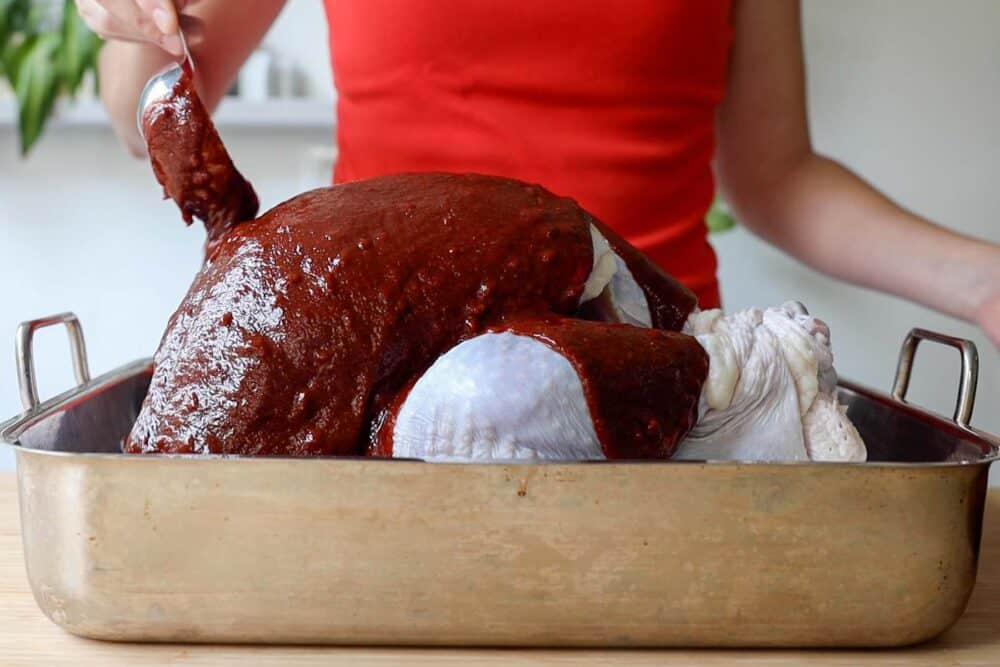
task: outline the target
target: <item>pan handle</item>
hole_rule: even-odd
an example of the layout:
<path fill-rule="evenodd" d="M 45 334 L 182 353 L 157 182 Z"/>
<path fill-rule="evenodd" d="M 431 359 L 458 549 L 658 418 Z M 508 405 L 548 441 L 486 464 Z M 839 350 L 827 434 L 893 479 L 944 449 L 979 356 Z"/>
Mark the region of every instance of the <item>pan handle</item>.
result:
<path fill-rule="evenodd" d="M 66 312 L 43 318 L 22 322 L 17 329 L 15 348 L 19 390 L 22 404 L 26 411 L 32 411 L 40 405 L 37 387 L 33 348 L 34 333 L 39 329 L 59 324 L 65 324 L 68 333 L 75 377 L 78 386 L 90 381 L 90 374 L 85 344 L 81 326 L 76 314 Z"/>
<path fill-rule="evenodd" d="M 960 427 L 969 428 L 974 406 L 978 379 L 978 353 L 975 344 L 971 341 L 914 327 L 908 334 L 901 347 L 892 393 L 892 397 L 904 403 L 909 384 L 916 350 L 922 340 L 932 341 L 957 349 L 960 353 L 961 371 L 958 394 L 953 419 Z"/>

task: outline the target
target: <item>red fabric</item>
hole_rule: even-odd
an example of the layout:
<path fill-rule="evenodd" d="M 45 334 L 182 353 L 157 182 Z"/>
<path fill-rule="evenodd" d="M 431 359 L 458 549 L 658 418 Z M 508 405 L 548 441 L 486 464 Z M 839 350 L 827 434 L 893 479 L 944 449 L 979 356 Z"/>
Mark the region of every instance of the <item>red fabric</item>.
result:
<path fill-rule="evenodd" d="M 715 255 L 707 240 L 704 216 L 713 196 L 714 110 L 723 97 L 730 40 L 729 0 L 326 0 L 334 75 L 338 93 L 338 159 L 334 179 L 339 182 L 404 171 L 472 171 L 538 182 L 555 193 L 572 197 L 644 251 L 698 294 L 702 308 L 719 305 Z"/>

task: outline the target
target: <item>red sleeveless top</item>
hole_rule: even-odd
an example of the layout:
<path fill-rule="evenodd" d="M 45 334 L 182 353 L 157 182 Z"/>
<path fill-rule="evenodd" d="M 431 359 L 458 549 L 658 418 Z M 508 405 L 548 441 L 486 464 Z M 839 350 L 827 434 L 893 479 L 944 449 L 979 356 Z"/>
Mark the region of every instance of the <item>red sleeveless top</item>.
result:
<path fill-rule="evenodd" d="M 506 0 L 325 0 L 338 102 L 336 182 L 406 171 L 480 172 L 536 182 L 559 195 L 569 195 L 640 248 L 698 294 L 702 308 L 719 305 L 715 255 L 708 242 L 704 217 L 713 197 L 714 112 L 724 93 L 731 32 L 728 0 Z"/>

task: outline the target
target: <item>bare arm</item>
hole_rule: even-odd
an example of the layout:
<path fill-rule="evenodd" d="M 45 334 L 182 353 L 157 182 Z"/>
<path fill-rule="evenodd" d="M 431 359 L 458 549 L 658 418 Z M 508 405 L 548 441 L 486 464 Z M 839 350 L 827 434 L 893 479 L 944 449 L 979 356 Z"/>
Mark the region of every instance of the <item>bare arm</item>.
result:
<path fill-rule="evenodd" d="M 285 0 L 194 0 L 185 4 L 180 24 L 185 33 L 197 68 L 196 80 L 203 102 L 213 110 L 230 86 L 244 61 L 257 46 L 283 7 Z M 133 0 L 90 0 L 85 2 L 77 1 L 82 13 L 90 26 L 110 38 L 99 57 L 100 94 L 117 134 L 133 154 L 142 155 L 146 150 L 136 127 L 136 105 L 142 88 L 151 76 L 177 58 L 153 43 L 117 40 L 120 31 L 127 39 L 133 37 L 111 12 L 98 13 L 100 8 L 87 15 L 84 9 L 86 5 L 104 4 L 111 10 Z M 141 9 L 149 0 L 134 3 Z"/>
<path fill-rule="evenodd" d="M 734 5 L 735 38 L 731 59 L 727 98 L 719 110 L 717 129 L 718 149 L 716 169 L 723 193 L 741 221 L 755 233 L 814 268 L 841 279 L 901 296 L 963 319 L 978 322 L 1000 346 L 1000 246 L 951 232 L 904 210 L 840 164 L 813 152 L 807 122 L 799 4 L 797 0 L 738 0 Z"/>

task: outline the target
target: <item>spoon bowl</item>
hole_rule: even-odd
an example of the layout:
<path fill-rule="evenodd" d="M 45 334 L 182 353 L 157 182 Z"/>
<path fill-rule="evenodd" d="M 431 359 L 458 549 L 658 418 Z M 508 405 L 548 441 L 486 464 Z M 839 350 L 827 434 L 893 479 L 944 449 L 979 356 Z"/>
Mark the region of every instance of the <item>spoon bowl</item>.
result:
<path fill-rule="evenodd" d="M 139 134 L 145 139 L 143 123 L 144 114 L 151 105 L 170 94 L 183 74 L 183 67 L 178 63 L 174 63 L 163 69 L 148 80 L 139 97 L 136 118 Z"/>
<path fill-rule="evenodd" d="M 139 133 L 144 139 L 143 118 L 146 110 L 150 105 L 166 96 L 174 87 L 182 76 L 184 62 L 190 67 L 190 72 L 194 72 L 194 63 L 183 32 L 178 31 L 183 49 L 184 57 L 181 62 L 169 65 L 149 79 L 143 89 L 138 99 L 136 120 Z"/>

